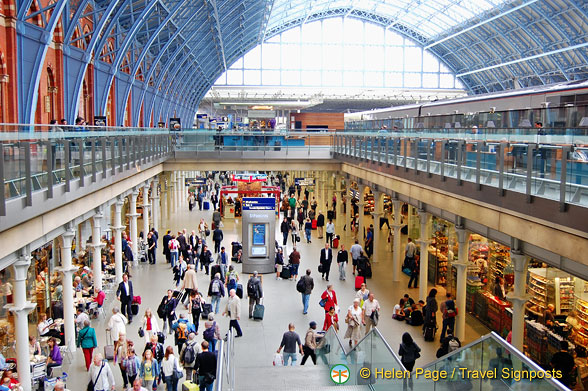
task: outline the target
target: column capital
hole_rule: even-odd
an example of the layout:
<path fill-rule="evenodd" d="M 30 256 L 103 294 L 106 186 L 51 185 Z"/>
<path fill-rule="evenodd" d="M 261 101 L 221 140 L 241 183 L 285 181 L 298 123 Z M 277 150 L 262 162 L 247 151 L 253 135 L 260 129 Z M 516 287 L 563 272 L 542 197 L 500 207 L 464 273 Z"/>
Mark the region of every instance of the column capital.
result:
<path fill-rule="evenodd" d="M 430 241 L 429 239 L 418 239 L 414 241 L 419 244 L 421 248 L 426 247 L 429 245 Z"/>
<path fill-rule="evenodd" d="M 31 264 L 31 257 L 27 252 L 22 251 L 18 258 L 18 260 L 12 265 L 14 270 L 14 277 L 13 277 L 15 281 L 26 281 L 28 274 L 28 270 Z"/>
<path fill-rule="evenodd" d="M 122 207 L 124 204 L 124 199 L 121 197 L 117 197 L 117 199 L 114 204 L 116 208 L 117 207 Z"/>
<path fill-rule="evenodd" d="M 425 224 L 427 223 L 429 218 L 430 218 L 430 213 L 425 211 L 426 210 L 419 209 L 418 212 L 420 224 Z"/>
<path fill-rule="evenodd" d="M 514 306 L 515 304 L 519 305 L 523 305 L 526 304 L 529 299 L 529 296 L 526 295 L 522 297 L 515 296 L 514 293 L 515 292 L 509 292 L 507 295 L 507 300 L 511 302 Z"/>
<path fill-rule="evenodd" d="M 529 260 L 529 258 L 525 255 L 517 251 L 513 250 L 511 250 L 510 258 L 515 270 L 515 272 L 524 272 L 526 271 Z"/>
<path fill-rule="evenodd" d="M 118 226 L 110 226 L 110 229 L 116 232 L 122 231 L 127 227 L 120 225 Z"/>
<path fill-rule="evenodd" d="M 37 304 L 29 301 L 26 301 L 23 306 L 18 306 L 15 304 L 8 304 L 3 307 L 7 309 L 11 312 L 16 315 L 21 315 L 21 314 L 26 316 L 29 314 L 36 308 Z"/>
<path fill-rule="evenodd" d="M 134 219 L 138 218 L 138 217 L 142 215 L 138 213 L 129 213 L 125 215 L 128 217 L 130 217 Z"/>
<path fill-rule="evenodd" d="M 466 263 L 453 262 L 452 261 L 451 266 L 455 266 L 457 269 L 466 270 L 466 269 L 468 266 L 468 264 Z"/>
<path fill-rule="evenodd" d="M 140 192 L 139 191 L 137 188 L 134 188 L 131 193 L 130 192 L 131 197 L 137 198 Z"/>
<path fill-rule="evenodd" d="M 96 244 L 88 244 L 88 246 L 94 248 L 94 249 L 98 248 L 101 249 L 105 247 L 106 246 L 105 244 L 101 242 L 102 243 Z"/>
<path fill-rule="evenodd" d="M 147 209 L 147 208 L 151 207 L 151 204 L 149 203 L 145 203 L 141 205 L 142 207 Z"/>
<path fill-rule="evenodd" d="M 463 244 L 465 244 L 469 237 L 469 231 L 467 230 L 462 226 L 456 226 L 455 228 L 458 239 L 458 243 Z"/>
<path fill-rule="evenodd" d="M 396 232 L 396 230 L 400 231 L 400 229 L 405 225 L 401 224 L 392 224 L 391 226 Z"/>
<path fill-rule="evenodd" d="M 383 215 L 384 213 L 376 211 L 371 213 L 371 216 L 375 219 Z"/>
<path fill-rule="evenodd" d="M 64 275 L 68 275 L 69 273 L 70 277 L 77 269 L 78 271 L 78 267 L 74 266 L 67 267 L 59 266 L 61 267 L 57 267 L 53 270 L 55 270 L 64 274 Z"/>

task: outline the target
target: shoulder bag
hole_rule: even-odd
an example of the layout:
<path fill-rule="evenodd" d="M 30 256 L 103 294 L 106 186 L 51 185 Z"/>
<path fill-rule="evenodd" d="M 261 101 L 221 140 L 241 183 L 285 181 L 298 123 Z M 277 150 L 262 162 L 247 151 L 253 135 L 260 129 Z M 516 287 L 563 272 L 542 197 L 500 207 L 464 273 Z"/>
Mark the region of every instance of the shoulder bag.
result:
<path fill-rule="evenodd" d="M 172 375 L 175 380 L 180 380 L 183 376 L 183 372 L 179 367 L 179 365 L 177 359 L 175 359 L 173 373 Z"/>
<path fill-rule="evenodd" d="M 104 362 L 101 367 L 95 380 L 94 381 L 90 380 L 87 386 L 87 391 L 94 391 L 96 383 L 100 377 L 102 371 L 104 367 Z"/>

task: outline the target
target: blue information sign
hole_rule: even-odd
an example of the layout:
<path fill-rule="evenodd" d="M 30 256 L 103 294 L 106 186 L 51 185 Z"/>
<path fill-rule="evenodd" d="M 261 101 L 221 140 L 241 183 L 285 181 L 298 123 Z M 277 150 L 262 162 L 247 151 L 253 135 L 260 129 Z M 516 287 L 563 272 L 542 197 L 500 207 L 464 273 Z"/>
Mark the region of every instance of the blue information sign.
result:
<path fill-rule="evenodd" d="M 271 197 L 246 197 L 242 199 L 242 210 L 275 210 L 275 198 Z"/>

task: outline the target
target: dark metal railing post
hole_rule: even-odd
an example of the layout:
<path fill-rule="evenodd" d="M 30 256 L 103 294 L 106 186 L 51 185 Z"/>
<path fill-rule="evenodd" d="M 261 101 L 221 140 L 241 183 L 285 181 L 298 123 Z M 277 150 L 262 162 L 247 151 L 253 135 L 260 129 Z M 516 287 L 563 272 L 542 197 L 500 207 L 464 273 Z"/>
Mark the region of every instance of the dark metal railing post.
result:
<path fill-rule="evenodd" d="M 403 141 L 403 166 L 406 173 L 408 170 L 408 163 L 407 165 L 408 159 L 408 145 L 411 141 L 411 139 L 409 138 L 404 138 Z"/>
<path fill-rule="evenodd" d="M 6 216 L 6 203 L 5 186 L 4 163 L 4 144 L 0 144 L 0 199 L 0 216 Z"/>
<path fill-rule="evenodd" d="M 390 152 L 389 149 L 390 143 L 392 140 L 391 138 L 387 137 L 383 140 L 385 140 L 385 156 L 386 166 L 388 167 L 390 166 L 389 153 Z"/>
<path fill-rule="evenodd" d="M 65 141 L 64 139 L 64 159 L 65 181 L 65 189 L 67 193 L 71 190 L 70 185 L 71 187 L 71 171 L 70 167 L 71 151 L 70 149 L 71 145 L 70 141 L 66 139 Z"/>
<path fill-rule="evenodd" d="M 111 161 L 111 175 L 115 175 L 116 173 L 116 137 L 109 137 L 110 141 Z"/>
<path fill-rule="evenodd" d="M 32 206 L 32 189 L 31 166 L 31 161 L 30 142 L 26 141 L 27 142 L 22 142 L 25 154 L 25 180 L 26 202 L 26 206 Z"/>
<path fill-rule="evenodd" d="M 96 139 L 92 139 L 91 142 L 91 166 L 92 172 L 91 179 L 92 183 L 96 183 L 96 176 L 97 172 L 96 167 Z"/>
<path fill-rule="evenodd" d="M 564 145 L 562 148 L 561 169 L 560 180 L 560 201 L 559 199 L 560 207 L 560 212 L 566 212 L 566 198 L 567 176 L 567 166 L 569 155 L 571 151 L 571 145 Z"/>
<path fill-rule="evenodd" d="M 441 143 L 441 151 L 440 168 L 440 172 L 441 180 L 444 181 L 445 181 L 445 162 L 446 144 L 446 140 L 442 140 Z"/>
<path fill-rule="evenodd" d="M 79 160 L 79 171 L 80 187 L 82 187 L 85 185 L 84 164 L 84 143 L 83 139 L 78 139 Z"/>
<path fill-rule="evenodd" d="M 533 171 L 534 151 L 537 144 L 531 143 L 527 145 L 527 161 L 526 184 L 526 199 L 527 203 L 532 203 L 532 177 Z"/>
<path fill-rule="evenodd" d="M 426 167 L 427 177 L 431 177 L 432 175 L 430 170 L 431 156 L 431 146 L 432 140 L 428 140 L 428 138 L 426 141 L 427 145 L 427 156 Z"/>
<path fill-rule="evenodd" d="M 102 179 L 105 179 L 107 174 L 107 155 L 106 144 L 108 141 L 108 137 L 103 137 L 101 141 L 102 157 Z"/>
<path fill-rule="evenodd" d="M 131 138 L 127 137 L 126 139 L 122 136 L 120 136 L 119 139 L 119 159 L 118 157 L 119 165 L 119 173 L 124 171 L 124 152 L 123 145 L 126 141 L 126 149 L 127 153 L 126 155 L 127 165 L 127 169 L 131 168 L 130 167 L 130 152 L 129 148 L 130 146 L 129 139 Z"/>
<path fill-rule="evenodd" d="M 413 151 L 414 165 L 414 169 L 417 176 L 419 173 L 418 167 L 419 147 L 419 142 L 420 140 L 421 139 L 417 138 L 413 141 L 412 145 L 414 149 Z"/>
<path fill-rule="evenodd" d="M 47 154 L 47 165 L 46 163 L 47 168 L 46 173 L 47 171 L 47 198 L 53 198 L 54 174 L 54 168 L 53 164 L 54 160 L 53 147 L 52 149 L 53 143 L 51 139 L 46 142 Z"/>
<path fill-rule="evenodd" d="M 482 149 L 484 145 L 484 141 L 478 141 L 477 143 L 476 150 L 477 148 L 476 155 L 476 189 L 479 190 L 481 189 L 481 155 Z"/>
<path fill-rule="evenodd" d="M 465 141 L 461 140 L 457 143 L 458 150 L 457 157 L 457 174 L 456 172 L 457 183 L 460 187 L 462 185 L 462 181 L 461 177 L 462 171 L 462 164 L 464 152 L 463 150 L 464 148 L 464 142 Z"/>
<path fill-rule="evenodd" d="M 395 138 L 394 137 L 392 147 L 393 145 L 393 154 L 392 152 L 393 160 L 393 164 L 396 170 L 397 168 L 398 170 L 398 152 L 397 143 L 399 148 L 400 144 L 400 140 L 399 138 Z"/>
<path fill-rule="evenodd" d="M 504 194 L 504 164 L 505 162 L 504 155 L 506 143 L 501 143 L 496 146 L 497 147 L 498 161 L 498 192 L 499 196 L 503 196 Z"/>

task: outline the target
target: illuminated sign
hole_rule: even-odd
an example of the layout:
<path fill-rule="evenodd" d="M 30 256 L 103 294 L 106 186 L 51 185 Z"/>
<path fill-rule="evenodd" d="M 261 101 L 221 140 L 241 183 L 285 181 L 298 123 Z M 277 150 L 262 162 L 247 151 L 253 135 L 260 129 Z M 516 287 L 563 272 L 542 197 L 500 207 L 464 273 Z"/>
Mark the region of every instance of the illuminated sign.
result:
<path fill-rule="evenodd" d="M 234 174 L 232 175 L 232 179 L 233 181 L 242 182 L 263 182 L 267 181 L 267 175 L 265 174 L 253 173 L 241 173 L 239 174 Z"/>
<path fill-rule="evenodd" d="M 249 210 L 275 210 L 276 202 L 275 198 L 271 197 L 261 197 L 257 198 L 247 197 L 242 198 L 242 211 Z"/>

